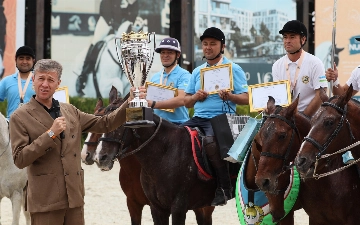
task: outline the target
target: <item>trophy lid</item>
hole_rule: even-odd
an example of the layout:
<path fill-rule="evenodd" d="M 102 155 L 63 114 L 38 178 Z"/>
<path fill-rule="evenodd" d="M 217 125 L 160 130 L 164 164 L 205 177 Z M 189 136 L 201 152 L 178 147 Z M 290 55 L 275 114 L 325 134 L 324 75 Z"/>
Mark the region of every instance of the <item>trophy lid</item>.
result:
<path fill-rule="evenodd" d="M 143 33 L 145 32 L 141 31 L 137 33 L 133 31 L 129 32 L 131 33 L 123 33 L 122 35 L 122 39 L 123 41 L 136 40 L 144 39 L 147 40 L 148 38 L 148 33 Z"/>

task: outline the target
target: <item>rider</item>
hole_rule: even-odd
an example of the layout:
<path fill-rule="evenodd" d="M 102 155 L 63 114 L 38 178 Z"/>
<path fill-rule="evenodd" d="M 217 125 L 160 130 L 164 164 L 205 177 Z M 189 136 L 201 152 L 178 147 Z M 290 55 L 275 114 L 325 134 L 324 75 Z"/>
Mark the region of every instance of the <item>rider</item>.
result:
<path fill-rule="evenodd" d="M 16 52 L 15 58 L 17 70 L 19 71 L 11 75 L 7 76 L 0 81 L 0 101 L 7 99 L 7 119 L 9 120 L 11 115 L 17 108 L 23 104 L 28 102 L 35 93 L 32 88 L 32 70 L 35 63 L 35 55 L 34 50 L 27 46 L 21 46 Z"/>
<path fill-rule="evenodd" d="M 92 41 L 87 51 L 86 57 L 85 57 L 81 72 L 74 72 L 79 75 L 76 82 L 76 90 L 79 95 L 82 96 L 84 95 L 83 89 L 84 89 L 88 78 L 88 74 L 94 69 L 98 56 L 102 47 L 104 43 L 104 39 L 109 33 L 111 31 L 114 33 L 119 33 L 128 32 L 136 18 L 138 14 L 138 10 L 139 6 L 137 0 L 102 0 L 100 6 L 100 16 L 97 22 Z"/>
<path fill-rule="evenodd" d="M 325 76 L 324 66 L 320 59 L 306 52 L 302 49 L 307 40 L 307 30 L 304 24 L 297 20 L 293 20 L 287 22 L 279 32 L 283 37 L 283 44 L 287 54 L 275 62 L 272 68 L 273 81 L 284 80 L 289 80 L 291 84 L 291 91 L 293 100 L 300 94 L 298 109 L 299 111 L 304 113 L 307 117 L 312 117 L 322 103 L 319 95 L 320 87 L 323 87 L 326 92 L 327 83 Z"/>
<path fill-rule="evenodd" d="M 154 50 L 160 54 L 160 58 L 163 68 L 160 72 L 155 73 L 152 77 L 150 81 L 154 83 L 169 86 L 178 89 L 178 94 L 176 97 L 166 100 L 161 101 L 157 101 L 147 100 L 149 106 L 154 109 L 154 113 L 159 116 L 175 124 L 179 125 L 190 119 L 189 117 L 188 111 L 184 105 L 185 90 L 189 82 L 191 74 L 186 70 L 182 68 L 178 65 L 178 61 L 180 57 L 181 52 L 181 48 L 180 44 L 177 39 L 169 37 L 162 39 L 159 46 Z M 168 112 L 161 109 L 175 109 L 175 112 Z M 141 87 L 139 90 L 140 92 L 146 92 L 145 88 Z M 141 93 L 139 97 L 144 98 L 145 94 Z"/>
<path fill-rule="evenodd" d="M 202 43 L 202 48 L 204 56 L 207 62 L 194 69 L 190 78 L 189 84 L 185 91 L 186 95 L 184 101 L 186 107 L 190 108 L 194 107 L 194 114 L 193 118 L 181 125 L 183 126 L 198 127 L 202 129 L 206 136 L 203 141 L 203 145 L 211 164 L 214 167 L 217 179 L 217 187 L 214 199 L 211 204 L 212 206 L 225 205 L 229 199 L 233 198 L 233 194 L 227 162 L 221 159 L 218 146 L 214 138 L 214 132 L 211 124 L 210 119 L 216 116 L 224 113 L 223 108 L 224 102 L 228 102 L 228 105 L 235 109 L 236 104 L 243 105 L 247 105 L 249 101 L 247 90 L 247 81 L 244 72 L 240 66 L 232 62 L 222 55 L 225 48 L 225 37 L 223 32 L 219 28 L 211 27 L 206 29 L 200 39 Z M 201 89 L 201 80 L 200 71 L 202 68 L 214 66 L 227 63 L 231 63 L 234 82 L 234 91 L 219 90 L 218 94 L 210 94 Z M 226 106 L 224 107 L 227 112 L 231 110 Z"/>

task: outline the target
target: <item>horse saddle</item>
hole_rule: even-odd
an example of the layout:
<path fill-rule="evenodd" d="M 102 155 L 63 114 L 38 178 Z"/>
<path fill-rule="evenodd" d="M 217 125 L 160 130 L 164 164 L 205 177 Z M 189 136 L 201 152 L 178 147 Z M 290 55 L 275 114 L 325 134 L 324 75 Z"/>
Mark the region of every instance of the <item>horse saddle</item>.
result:
<path fill-rule="evenodd" d="M 213 179 L 215 176 L 215 171 L 209 161 L 205 151 L 203 148 L 202 141 L 205 136 L 198 127 L 192 128 L 185 126 L 185 127 L 189 134 L 191 139 L 192 152 L 195 163 L 198 169 L 198 175 L 199 179 L 206 181 Z M 229 171 L 231 178 L 236 178 L 239 170 L 240 168 L 240 164 L 230 163 L 229 166 Z"/>

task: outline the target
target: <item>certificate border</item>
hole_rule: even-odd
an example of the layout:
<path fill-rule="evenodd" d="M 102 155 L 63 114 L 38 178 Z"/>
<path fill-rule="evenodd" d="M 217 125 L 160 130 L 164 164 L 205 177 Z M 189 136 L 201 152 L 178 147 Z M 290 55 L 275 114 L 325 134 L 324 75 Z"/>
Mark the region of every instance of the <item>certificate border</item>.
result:
<path fill-rule="evenodd" d="M 168 86 L 155 83 L 147 81 L 146 80 L 145 87 L 147 89 L 149 85 L 158 87 L 174 91 L 174 97 L 177 97 L 178 95 L 178 89 L 173 87 Z M 162 110 L 169 112 L 173 112 L 171 113 L 175 112 L 175 109 L 159 109 Z"/>
<path fill-rule="evenodd" d="M 248 86 L 249 102 L 250 108 L 250 112 L 257 112 L 262 111 L 265 109 L 263 108 L 254 108 L 253 105 L 253 97 L 252 93 L 253 89 L 260 87 L 270 86 L 275 85 L 282 84 L 286 84 L 287 94 L 288 99 L 288 103 L 286 104 L 281 105 L 281 106 L 286 107 L 291 104 L 291 97 L 290 86 L 290 82 L 287 80 L 279 80 L 281 81 L 269 82 L 259 84 L 251 85 Z"/>
<path fill-rule="evenodd" d="M 67 103 L 70 103 L 69 99 L 68 88 L 67 86 L 62 86 L 64 87 L 60 87 L 55 90 L 55 92 L 56 92 L 60 91 L 65 90 L 66 100 Z"/>
<path fill-rule="evenodd" d="M 213 66 L 200 69 L 201 89 L 204 90 L 204 74 L 207 70 L 208 71 L 218 68 L 229 67 L 229 71 L 230 71 L 229 75 L 230 81 L 230 88 L 224 90 L 228 91 L 232 91 L 234 90 L 233 83 L 232 65 L 232 63 L 228 63 L 226 64 L 222 64 L 217 66 Z M 207 94 L 216 94 L 219 92 L 217 91 L 212 91 L 214 92 L 210 92 Z"/>

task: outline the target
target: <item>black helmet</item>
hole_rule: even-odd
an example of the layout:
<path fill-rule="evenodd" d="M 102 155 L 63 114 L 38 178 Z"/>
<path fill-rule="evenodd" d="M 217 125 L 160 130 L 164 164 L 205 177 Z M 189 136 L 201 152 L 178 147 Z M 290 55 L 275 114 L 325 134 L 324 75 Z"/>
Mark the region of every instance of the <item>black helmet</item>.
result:
<path fill-rule="evenodd" d="M 288 21 L 283 27 L 283 29 L 279 31 L 279 34 L 283 34 L 287 32 L 289 32 L 299 34 L 302 36 L 308 37 L 307 36 L 307 29 L 303 23 L 297 20 L 291 20 L 293 21 Z"/>
<path fill-rule="evenodd" d="M 360 41 L 360 37 L 356 38 L 355 39 L 355 40 Z"/>
<path fill-rule="evenodd" d="M 33 50 L 33 49 L 28 46 L 23 46 L 19 48 L 16 52 L 16 56 L 15 56 L 16 58 L 21 55 L 26 55 L 31 56 L 34 60 L 35 58 L 35 54 Z"/>
<path fill-rule="evenodd" d="M 200 36 L 200 40 L 203 41 L 204 38 L 209 37 L 214 38 L 220 41 L 221 41 L 222 44 L 225 44 L 225 36 L 223 32 L 219 29 L 215 27 L 209 27 L 211 28 L 207 28 L 204 32 L 202 36 Z"/>
<path fill-rule="evenodd" d="M 180 44 L 178 40 L 174 38 L 168 37 L 169 38 L 164 38 L 160 43 L 160 45 L 154 50 L 158 53 L 160 53 L 162 49 L 167 49 L 176 51 L 180 53 L 181 53 L 181 48 Z"/>

